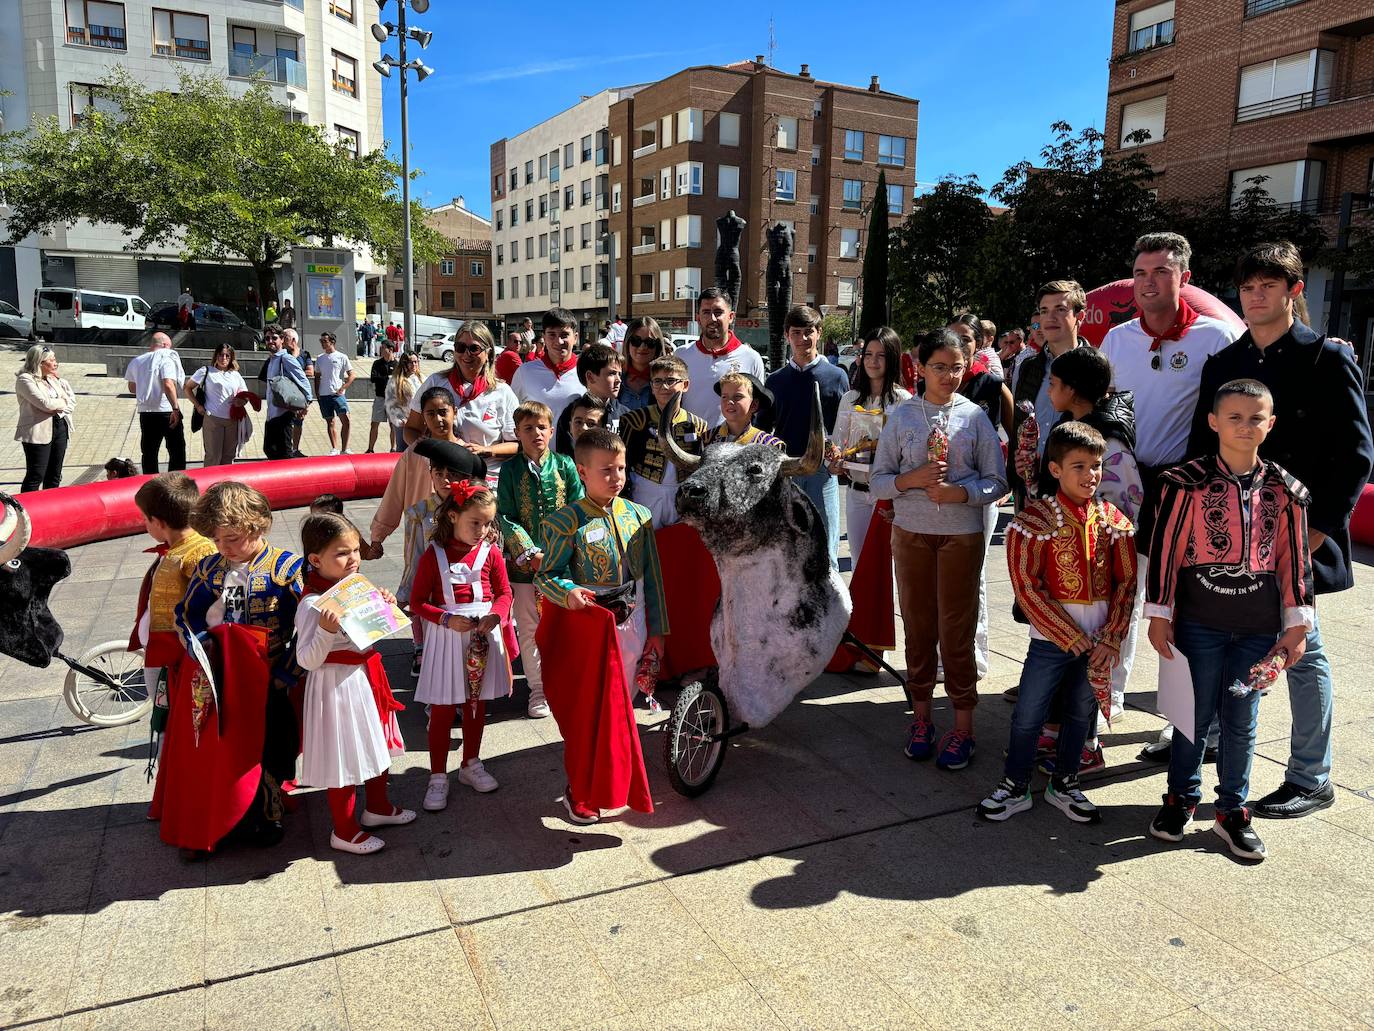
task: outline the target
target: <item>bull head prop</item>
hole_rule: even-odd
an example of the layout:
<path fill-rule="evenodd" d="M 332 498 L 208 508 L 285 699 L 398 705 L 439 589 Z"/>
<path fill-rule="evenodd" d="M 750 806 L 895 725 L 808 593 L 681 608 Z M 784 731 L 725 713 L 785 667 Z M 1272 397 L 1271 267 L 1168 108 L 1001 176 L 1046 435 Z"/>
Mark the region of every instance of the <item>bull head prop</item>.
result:
<path fill-rule="evenodd" d="M 0 652 L 32 666 L 44 668 L 57 656 L 63 641 L 63 631 L 49 608 L 49 595 L 55 585 L 71 573 L 70 562 L 65 552 L 52 549 L 27 547 L 32 531 L 29 516 L 17 500 L 0 492 L 0 648 Z"/>
<path fill-rule="evenodd" d="M 826 442 L 818 387 L 813 398 L 811 430 L 805 455 L 794 459 L 767 445 L 714 444 L 700 458 L 684 453 L 663 424 L 658 435 L 683 479 L 675 498 L 680 519 L 695 528 L 715 560 L 723 592 L 711 626 L 712 645 L 720 665 L 719 684 L 732 710 L 753 728 L 767 724 L 826 667 L 847 627 L 851 608 L 848 590 L 829 561 L 826 529 L 812 501 L 794 480 L 820 470 Z"/>

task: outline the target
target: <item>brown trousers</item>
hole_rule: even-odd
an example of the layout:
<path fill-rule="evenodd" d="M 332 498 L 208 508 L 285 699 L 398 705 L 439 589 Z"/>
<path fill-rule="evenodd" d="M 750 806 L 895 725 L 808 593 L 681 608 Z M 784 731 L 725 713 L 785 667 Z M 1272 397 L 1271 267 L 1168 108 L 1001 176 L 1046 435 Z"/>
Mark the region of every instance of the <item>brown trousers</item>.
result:
<path fill-rule="evenodd" d="M 943 659 L 945 690 L 955 710 L 969 710 L 977 705 L 977 679 L 975 639 L 979 605 L 979 579 L 985 556 L 984 534 L 937 535 L 913 533 L 892 526 L 892 548 L 904 631 L 908 686 L 912 701 L 925 702 L 933 697 L 939 659 Z"/>
<path fill-rule="evenodd" d="M 239 431 L 238 422 L 206 414 L 201 432 L 203 440 L 205 467 L 232 464 L 237 456 Z"/>

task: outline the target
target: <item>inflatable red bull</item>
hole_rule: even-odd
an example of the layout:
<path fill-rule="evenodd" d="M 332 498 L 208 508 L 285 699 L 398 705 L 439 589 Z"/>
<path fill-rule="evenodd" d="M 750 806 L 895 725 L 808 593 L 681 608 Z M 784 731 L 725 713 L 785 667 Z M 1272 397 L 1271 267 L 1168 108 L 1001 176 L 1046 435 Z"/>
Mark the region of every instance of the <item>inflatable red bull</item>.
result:
<path fill-rule="evenodd" d="M 1127 278 L 1097 287 L 1086 295 L 1087 303 L 1079 334 L 1095 347 L 1100 347 L 1107 333 L 1113 327 L 1138 317 L 1134 299 L 1133 282 Z M 1244 322 L 1226 303 L 1200 288 L 1189 284 L 1182 287 L 1181 296 L 1193 309 L 1203 315 L 1229 322 L 1244 330 Z"/>

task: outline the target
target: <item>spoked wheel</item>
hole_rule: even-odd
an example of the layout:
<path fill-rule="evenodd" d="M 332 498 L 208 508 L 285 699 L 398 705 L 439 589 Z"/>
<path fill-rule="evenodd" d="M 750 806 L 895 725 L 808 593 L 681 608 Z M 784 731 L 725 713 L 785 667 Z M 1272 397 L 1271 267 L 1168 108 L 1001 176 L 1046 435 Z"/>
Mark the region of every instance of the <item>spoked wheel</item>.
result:
<path fill-rule="evenodd" d="M 675 791 L 687 797 L 698 797 L 709 788 L 719 772 L 725 758 L 725 739 L 729 723 L 728 705 L 718 687 L 711 683 L 693 682 L 682 687 L 666 728 L 665 741 L 665 761 L 670 782 Z"/>
<path fill-rule="evenodd" d="M 138 721 L 149 712 L 153 704 L 145 683 L 143 666 L 144 654 L 142 650 L 129 652 L 127 640 L 116 640 L 99 644 L 82 655 L 76 663 L 86 669 L 70 668 L 65 681 L 64 700 L 74 716 L 88 724 L 104 727 L 119 726 Z"/>

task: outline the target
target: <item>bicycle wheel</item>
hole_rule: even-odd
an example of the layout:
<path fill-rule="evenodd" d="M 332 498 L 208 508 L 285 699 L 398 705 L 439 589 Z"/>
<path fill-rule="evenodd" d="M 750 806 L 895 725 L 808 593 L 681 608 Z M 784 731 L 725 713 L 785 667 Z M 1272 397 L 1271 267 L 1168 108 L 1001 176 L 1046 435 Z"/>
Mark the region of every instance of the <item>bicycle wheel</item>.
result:
<path fill-rule="evenodd" d="M 725 758 L 725 743 L 721 736 L 729 726 L 728 705 L 716 685 L 693 682 L 683 686 L 668 721 L 665 737 L 665 762 L 669 779 L 674 790 L 687 797 L 697 797 L 709 788 L 718 774 Z"/>
<path fill-rule="evenodd" d="M 102 642 L 79 657 L 78 663 L 107 678 L 108 682 L 94 678 L 76 669 L 70 669 L 66 678 L 63 695 L 65 703 L 77 718 L 90 725 L 110 727 L 136 722 L 149 712 L 153 703 L 145 684 L 143 668 L 144 654 L 142 650 L 129 652 L 127 640 Z"/>

